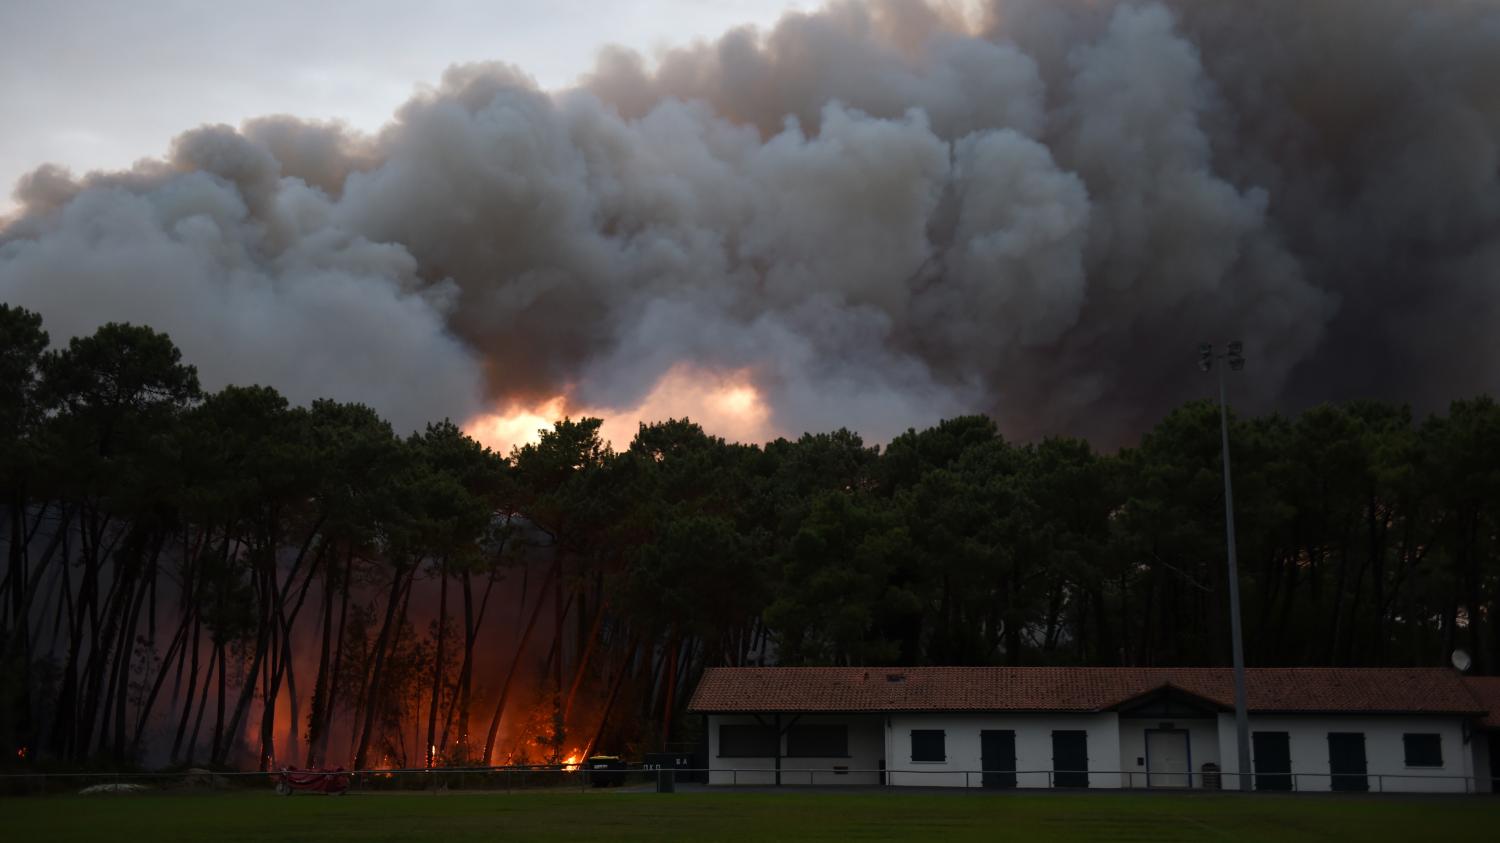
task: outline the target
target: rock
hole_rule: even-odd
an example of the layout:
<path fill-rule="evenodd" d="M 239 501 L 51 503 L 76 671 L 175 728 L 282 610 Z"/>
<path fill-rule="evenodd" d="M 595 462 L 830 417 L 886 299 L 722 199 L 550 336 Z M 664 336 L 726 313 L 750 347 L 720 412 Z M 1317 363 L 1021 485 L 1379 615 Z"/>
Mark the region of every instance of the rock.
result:
<path fill-rule="evenodd" d="M 228 786 L 228 782 L 225 777 L 215 774 L 213 771 L 201 768 L 192 768 L 185 771 L 183 784 L 188 787 L 222 789 Z"/>

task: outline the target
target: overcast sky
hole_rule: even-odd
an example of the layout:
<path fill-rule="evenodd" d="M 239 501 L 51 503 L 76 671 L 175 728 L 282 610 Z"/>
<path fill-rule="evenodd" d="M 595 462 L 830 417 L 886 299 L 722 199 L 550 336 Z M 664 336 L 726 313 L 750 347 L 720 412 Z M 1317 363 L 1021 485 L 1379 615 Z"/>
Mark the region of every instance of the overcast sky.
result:
<path fill-rule="evenodd" d="M 419 83 L 431 83 L 450 63 L 498 59 L 521 67 L 547 88 L 566 86 L 591 67 L 598 47 L 613 42 L 644 50 L 716 35 L 739 23 L 770 24 L 785 10 L 820 6 L 816 0 L 363 0 L 259 0 L 253 3 L 193 2 L 189 0 L 0 0 L 0 213 L 14 206 L 9 196 L 18 177 L 43 162 L 59 163 L 79 172 L 126 167 L 138 158 L 162 154 L 173 135 L 204 122 L 237 124 L 244 118 L 272 113 L 345 120 L 359 128 L 377 129 Z"/>

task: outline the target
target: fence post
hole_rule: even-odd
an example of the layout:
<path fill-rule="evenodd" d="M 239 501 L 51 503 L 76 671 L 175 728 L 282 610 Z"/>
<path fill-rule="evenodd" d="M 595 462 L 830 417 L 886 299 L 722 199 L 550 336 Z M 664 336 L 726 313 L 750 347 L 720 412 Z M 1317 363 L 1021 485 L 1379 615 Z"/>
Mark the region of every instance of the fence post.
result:
<path fill-rule="evenodd" d="M 1053 789 L 1053 774 L 1051 770 L 1047 770 L 1047 789 Z"/>

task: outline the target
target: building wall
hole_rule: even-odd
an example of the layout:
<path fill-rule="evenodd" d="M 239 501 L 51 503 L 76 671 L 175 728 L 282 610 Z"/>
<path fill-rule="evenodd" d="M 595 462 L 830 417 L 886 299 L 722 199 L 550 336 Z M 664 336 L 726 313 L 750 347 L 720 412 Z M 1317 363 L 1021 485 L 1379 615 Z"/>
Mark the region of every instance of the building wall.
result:
<path fill-rule="evenodd" d="M 1096 714 L 969 714 L 803 715 L 797 724 L 847 724 L 849 758 L 782 758 L 783 785 L 879 785 L 883 762 L 890 786 L 982 787 L 980 732 L 987 729 L 1015 731 L 1017 786 L 1043 789 L 1051 784 L 1053 730 L 1086 730 L 1090 788 L 1146 787 L 1145 730 L 1163 726 L 1159 720 L 1124 718 L 1111 712 Z M 1497 737 L 1476 730 L 1466 744 L 1462 717 L 1252 715 L 1251 731 L 1288 732 L 1295 788 L 1300 791 L 1330 791 L 1328 732 L 1364 732 L 1370 792 L 1464 792 L 1476 789 L 1472 777 L 1490 775 L 1487 742 Z M 1235 726 L 1232 713 L 1222 713 L 1215 719 L 1178 719 L 1167 722 L 1188 731 L 1194 788 L 1203 787 L 1202 766 L 1208 762 L 1219 763 L 1224 790 L 1238 788 Z M 708 717 L 710 780 L 712 784 L 771 785 L 775 783 L 774 758 L 719 757 L 719 724 L 757 724 L 749 715 L 712 715 Z M 1443 767 L 1406 767 L 1403 734 L 1436 732 L 1441 738 Z M 910 755 L 910 730 L 939 728 L 946 733 L 944 762 L 912 762 Z M 845 774 L 830 772 L 835 765 L 849 768 Z"/>
<path fill-rule="evenodd" d="M 848 758 L 786 758 L 786 737 L 782 737 L 782 784 L 787 785 L 875 785 L 880 783 L 879 768 L 884 755 L 884 717 L 876 715 L 800 715 L 795 725 L 821 725 L 842 724 L 848 727 Z M 723 724 L 757 725 L 773 723 L 772 716 L 762 716 L 760 722 L 750 715 L 709 715 L 708 721 L 710 784 L 773 785 L 775 781 L 775 758 L 720 757 L 719 726 Z M 848 767 L 848 773 L 831 772 L 832 767 Z M 786 728 L 792 716 L 783 715 L 782 726 Z"/>
<path fill-rule="evenodd" d="M 1153 785 L 1147 776 L 1146 730 L 1168 728 L 1186 730 L 1188 734 L 1190 768 L 1192 772 L 1191 787 L 1200 788 L 1204 787 L 1203 765 L 1207 763 L 1220 764 L 1221 753 L 1219 723 L 1212 717 L 1187 719 L 1145 718 L 1126 717 L 1119 720 L 1121 767 L 1126 786 L 1139 788 Z M 1231 718 L 1230 725 L 1232 738 L 1233 722 Z"/>
<path fill-rule="evenodd" d="M 1015 731 L 1017 787 L 1048 788 L 1052 768 L 1052 731 L 1057 730 L 1086 730 L 1090 788 L 1120 788 L 1120 740 L 1117 715 L 1112 712 L 1100 714 L 1014 715 L 980 714 L 892 714 L 888 720 L 888 745 L 887 764 L 890 784 L 900 786 L 982 787 L 980 731 L 987 730 L 1010 730 Z M 945 733 L 945 762 L 912 762 L 909 731 L 916 729 L 942 729 Z"/>
<path fill-rule="evenodd" d="M 1461 777 L 1474 776 L 1472 744 L 1463 742 L 1463 718 L 1454 717 L 1357 715 L 1351 716 L 1250 715 L 1251 735 L 1257 731 L 1288 732 L 1295 789 L 1302 791 L 1329 791 L 1331 787 L 1328 738 L 1330 732 L 1364 732 L 1369 792 L 1472 792 L 1473 784 Z M 1435 733 L 1441 736 L 1443 767 L 1406 767 L 1403 735 L 1407 733 Z M 1219 714 L 1219 730 L 1225 789 L 1237 788 L 1237 751 L 1233 713 Z"/>

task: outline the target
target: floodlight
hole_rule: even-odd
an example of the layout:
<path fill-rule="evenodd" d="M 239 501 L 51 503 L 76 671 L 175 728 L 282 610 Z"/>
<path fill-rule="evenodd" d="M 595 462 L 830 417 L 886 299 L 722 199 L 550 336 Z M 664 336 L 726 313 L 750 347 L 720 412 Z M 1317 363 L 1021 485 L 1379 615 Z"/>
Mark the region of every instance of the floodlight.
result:
<path fill-rule="evenodd" d="M 1238 371 L 1244 368 L 1243 343 L 1239 341 L 1233 341 L 1228 344 L 1228 350 L 1227 357 L 1231 370 Z"/>

